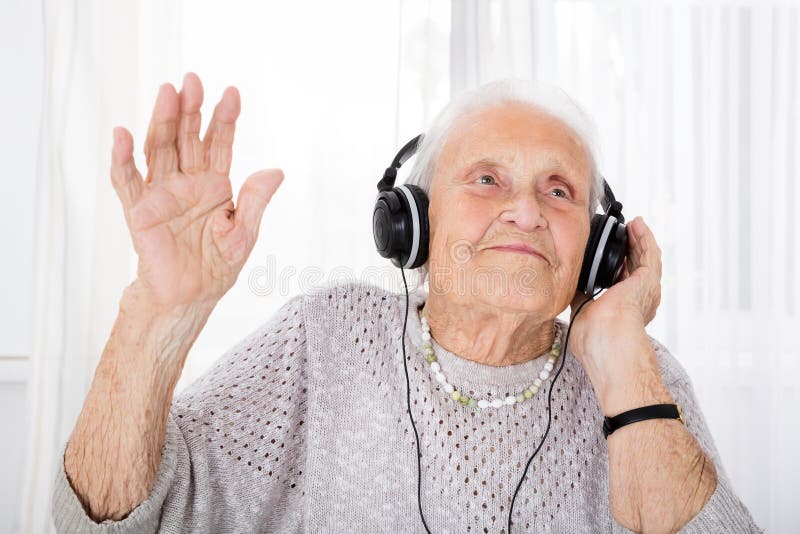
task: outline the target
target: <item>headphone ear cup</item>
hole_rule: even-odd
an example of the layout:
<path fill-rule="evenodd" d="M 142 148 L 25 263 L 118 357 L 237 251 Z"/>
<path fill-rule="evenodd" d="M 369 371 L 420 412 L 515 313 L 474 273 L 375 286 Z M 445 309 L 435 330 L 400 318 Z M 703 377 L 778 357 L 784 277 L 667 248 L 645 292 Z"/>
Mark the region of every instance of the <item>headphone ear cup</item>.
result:
<path fill-rule="evenodd" d="M 601 234 L 607 217 L 605 214 L 594 214 L 591 221 L 590 232 L 585 250 L 581 271 L 578 284 L 578 290 L 588 295 L 592 295 L 596 284 L 592 283 L 592 287 L 587 287 L 591 268 L 593 264 Z"/>
<path fill-rule="evenodd" d="M 427 195 L 424 190 L 417 186 L 412 184 L 403 185 L 410 191 L 415 201 L 418 215 L 418 248 L 416 254 L 416 258 L 413 263 L 409 268 L 417 268 L 423 265 L 427 261 L 429 253 L 429 238 L 430 230 L 428 214 L 429 204 L 429 200 Z"/>
<path fill-rule="evenodd" d="M 429 243 L 428 197 L 422 189 L 414 185 L 405 184 L 379 194 L 373 212 L 373 235 L 376 247 L 380 255 L 391 260 L 396 267 L 416 268 L 427 262 Z"/>
<path fill-rule="evenodd" d="M 626 226 L 618 221 L 614 216 L 606 214 L 595 214 L 592 219 L 592 224 L 581 270 L 578 287 L 580 291 L 589 296 L 593 295 L 596 289 L 611 287 L 617 280 L 621 272 L 624 258 L 627 253 L 627 237 Z"/>
<path fill-rule="evenodd" d="M 622 269 L 624 259 L 627 253 L 627 249 L 628 239 L 625 225 L 616 221 L 607 240 L 604 249 L 599 271 L 597 277 L 599 287 L 607 288 L 612 286 L 618 279 Z"/>
<path fill-rule="evenodd" d="M 373 211 L 373 236 L 377 251 L 382 257 L 390 259 L 398 266 L 396 258 L 399 249 L 405 240 L 402 222 L 398 221 L 402 208 L 402 203 L 398 196 L 398 192 L 394 189 L 379 192 Z"/>

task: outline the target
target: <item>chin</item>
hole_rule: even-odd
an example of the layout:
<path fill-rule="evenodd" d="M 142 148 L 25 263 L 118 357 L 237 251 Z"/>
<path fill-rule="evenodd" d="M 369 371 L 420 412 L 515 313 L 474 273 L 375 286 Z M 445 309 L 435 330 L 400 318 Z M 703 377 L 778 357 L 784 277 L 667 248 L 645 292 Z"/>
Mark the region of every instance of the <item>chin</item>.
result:
<path fill-rule="evenodd" d="M 516 307 L 527 309 L 545 307 L 550 307 L 554 298 L 552 278 L 549 271 L 534 262 L 519 261 L 500 264 L 478 264 L 464 272 L 463 280 L 459 281 L 461 287 L 474 296 L 489 299 L 495 299 L 507 306 L 512 305 Z"/>

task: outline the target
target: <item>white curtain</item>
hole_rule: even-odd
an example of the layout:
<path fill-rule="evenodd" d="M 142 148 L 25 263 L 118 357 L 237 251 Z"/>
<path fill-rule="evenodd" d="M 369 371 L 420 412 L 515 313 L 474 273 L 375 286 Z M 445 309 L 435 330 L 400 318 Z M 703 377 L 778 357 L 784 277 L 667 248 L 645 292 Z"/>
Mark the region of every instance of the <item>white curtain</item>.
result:
<path fill-rule="evenodd" d="M 597 121 L 603 145 L 601 169 L 623 205 L 628 220 L 640 214 L 654 231 L 663 252 L 662 304 L 648 332 L 663 341 L 689 372 L 732 482 L 760 525 L 771 532 L 792 532 L 800 529 L 800 510 L 796 505 L 800 439 L 796 413 L 800 403 L 800 280 L 800 227 L 798 172 L 800 105 L 800 7 L 793 3 L 745 2 L 631 2 L 526 0 L 504 1 L 453 1 L 451 88 L 454 93 L 500 77 L 540 78 L 557 84 L 578 100 Z"/>
<path fill-rule="evenodd" d="M 32 406 L 19 531 L 49 531 L 48 498 L 59 446 L 71 431 L 135 264 L 121 209 L 107 178 L 112 127 L 125 124 L 134 133 L 136 161 L 143 166 L 141 148 L 158 84 L 168 81 L 178 86 L 185 71 L 196 71 L 204 81 L 206 118 L 227 84 L 240 88 L 242 105 L 231 175 L 235 192 L 249 172 L 263 167 L 283 167 L 287 177 L 264 216 L 260 239 L 237 284 L 220 303 L 191 352 L 178 388 L 195 379 L 215 358 L 261 323 L 291 295 L 339 278 L 360 277 L 401 290 L 398 272 L 373 251 L 370 221 L 376 181 L 397 149 L 424 128 L 452 93 L 502 76 L 541 77 L 561 85 L 594 115 L 605 144 L 601 166 L 630 218 L 640 213 L 653 228 L 664 253 L 663 300 L 649 333 L 664 341 L 689 372 L 735 487 L 763 527 L 776 532 L 798 530 L 800 511 L 793 505 L 800 439 L 793 414 L 798 407 L 800 353 L 796 339 L 800 301 L 799 215 L 798 158 L 799 8 L 760 2 L 669 3 L 459 0 L 451 3 L 436 0 L 316 2 L 104 2 L 43 0 L 47 83 L 37 165 L 35 341 L 28 406 Z"/>
<path fill-rule="evenodd" d="M 135 274 L 135 260 L 123 215 L 108 176 L 112 128 L 121 124 L 133 131 L 136 162 L 143 168 L 142 145 L 159 84 L 169 81 L 179 88 L 184 72 L 197 71 L 205 85 L 204 117 L 208 118 L 226 86 L 237 85 L 243 98 L 231 172 L 234 194 L 249 173 L 265 167 L 281 167 L 287 176 L 263 218 L 260 238 L 236 285 L 220 303 L 190 353 L 178 389 L 193 381 L 222 353 L 269 318 L 273 311 L 295 293 L 346 278 L 365 278 L 398 291 L 403 287 L 398 270 L 376 254 L 370 230 L 376 183 L 400 146 L 422 129 L 449 98 L 450 3 L 431 0 L 383 2 L 352 0 L 341 2 L 294 1 L 162 2 L 154 0 L 121 2 L 46 0 L 42 4 L 45 44 L 46 86 L 37 165 L 35 338 L 29 393 L 30 418 L 19 532 L 50 532 L 49 496 L 59 448 L 71 432 L 115 318 L 121 292 Z"/>
<path fill-rule="evenodd" d="M 109 184 L 108 171 L 112 123 L 132 121 L 136 116 L 136 29 L 126 22 L 137 14 L 133 5 L 106 6 L 101 2 L 43 2 L 42 7 L 45 64 L 42 112 L 36 166 L 36 251 L 34 344 L 28 388 L 29 425 L 19 521 L 19 532 L 44 532 L 52 530 L 48 504 L 60 443 L 66 439 L 74 423 L 116 313 L 118 297 L 130 274 L 130 247 L 120 206 Z"/>

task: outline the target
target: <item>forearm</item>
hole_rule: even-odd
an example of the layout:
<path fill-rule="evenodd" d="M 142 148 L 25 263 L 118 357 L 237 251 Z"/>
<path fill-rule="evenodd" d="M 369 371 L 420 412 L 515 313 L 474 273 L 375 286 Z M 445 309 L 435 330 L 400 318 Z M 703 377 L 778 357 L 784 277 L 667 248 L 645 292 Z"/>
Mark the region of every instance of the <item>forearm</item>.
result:
<path fill-rule="evenodd" d="M 119 313 L 97 368 L 89 391 L 65 452 L 65 469 L 73 488 L 92 519 L 99 522 L 105 519 L 121 520 L 146 498 L 155 481 L 163 447 L 167 416 L 173 393 L 189 350 L 206 321 L 211 309 L 200 307 L 187 307 L 168 311 L 155 309 L 136 291 L 129 287 L 122 299 Z"/>
<path fill-rule="evenodd" d="M 639 532 L 676 532 L 700 511 L 716 488 L 716 469 L 692 435 L 679 420 L 653 419 L 630 424 L 618 429 L 608 436 L 609 466 L 609 495 L 611 509 L 618 522 L 627 528 Z M 613 358 L 605 358 L 604 380 L 598 377 L 596 391 L 604 416 L 613 416 L 633 408 L 654 404 L 675 402 L 660 376 L 656 355 L 643 330 L 641 336 L 617 337 Z"/>

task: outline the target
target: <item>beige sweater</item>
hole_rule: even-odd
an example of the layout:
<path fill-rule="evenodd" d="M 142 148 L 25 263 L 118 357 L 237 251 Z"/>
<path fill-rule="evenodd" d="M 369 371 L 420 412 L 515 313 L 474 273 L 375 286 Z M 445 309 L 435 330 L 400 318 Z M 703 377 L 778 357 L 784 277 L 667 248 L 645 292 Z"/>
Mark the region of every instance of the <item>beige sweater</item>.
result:
<path fill-rule="evenodd" d="M 149 497 L 124 519 L 96 524 L 87 516 L 64 474 L 62 450 L 52 498 L 54 522 L 59 532 L 425 532 L 418 513 L 416 443 L 406 408 L 406 383 L 400 342 L 405 311 L 405 294 L 394 294 L 364 283 L 348 283 L 292 298 L 266 323 L 223 355 L 204 376 L 176 396 L 171 407 L 161 465 Z M 468 407 L 450 399 L 433 376 L 421 350 L 421 325 L 416 311 L 428 297 L 421 287 L 410 294 L 409 321 L 405 339 L 413 412 L 422 448 L 422 507 L 431 532 L 506 532 L 508 506 L 525 465 L 540 440 L 547 422 L 547 387 L 522 404 L 485 409 Z M 601 431 L 602 417 L 590 381 L 569 352 L 553 393 L 554 418 L 547 441 L 532 464 L 514 504 L 513 532 L 628 532 L 615 522 L 609 510 L 607 445 Z M 710 500 L 682 532 L 759 532 L 750 514 L 731 487 L 685 371 L 667 350 L 653 338 L 663 379 L 682 409 L 686 425 L 716 464 L 719 482 Z M 434 349 L 449 382 L 484 398 L 502 397 L 525 388 L 540 371 L 546 357 L 507 367 L 482 366 L 445 350 L 434 341 Z"/>

